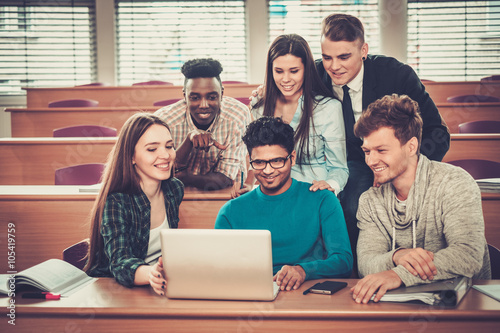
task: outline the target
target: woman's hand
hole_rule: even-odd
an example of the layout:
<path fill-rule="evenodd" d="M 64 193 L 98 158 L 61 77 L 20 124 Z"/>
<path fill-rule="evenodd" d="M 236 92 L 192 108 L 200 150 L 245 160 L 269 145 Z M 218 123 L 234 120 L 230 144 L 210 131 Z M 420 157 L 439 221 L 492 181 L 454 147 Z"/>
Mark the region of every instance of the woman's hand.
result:
<path fill-rule="evenodd" d="M 316 181 L 318 180 L 313 180 L 311 187 L 310 186 L 309 190 L 314 192 L 318 190 L 328 190 L 334 192 L 336 191 L 324 180 Z"/>
<path fill-rule="evenodd" d="M 162 257 L 160 257 L 157 263 L 152 266 L 150 271 L 149 278 L 149 283 L 155 292 L 159 295 L 163 296 L 165 295 L 166 287 L 167 280 L 164 278 L 164 275 Z"/>
<path fill-rule="evenodd" d="M 260 85 L 257 89 L 252 91 L 250 98 L 249 96 L 250 102 L 250 108 L 253 108 L 258 102 L 258 101 L 262 99 L 264 95 L 264 90 L 265 86 L 264 85 Z"/>

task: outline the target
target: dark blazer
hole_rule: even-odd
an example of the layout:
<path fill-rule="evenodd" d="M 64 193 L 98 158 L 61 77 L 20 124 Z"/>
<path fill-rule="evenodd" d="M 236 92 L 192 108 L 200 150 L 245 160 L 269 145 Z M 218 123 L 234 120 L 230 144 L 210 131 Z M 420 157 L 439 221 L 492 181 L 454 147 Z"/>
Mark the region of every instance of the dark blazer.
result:
<path fill-rule="evenodd" d="M 425 89 L 417 75 L 411 67 L 398 61 L 395 58 L 377 55 L 369 55 L 364 62 L 364 71 L 362 105 L 364 111 L 369 104 L 386 95 L 390 95 L 394 93 L 400 95 L 404 94 L 407 95 L 419 104 L 421 116 L 423 120 L 423 129 L 421 145 L 421 152 L 431 160 L 441 161 L 449 148 L 450 142 L 450 136 L 449 131 L 444 121 L 441 117 L 436 106 Z M 316 60 L 316 66 L 322 81 L 333 94 L 332 82 L 330 77 L 324 68 L 321 59 Z M 360 159 L 356 154 L 349 154 L 349 146 L 348 148 L 348 159 Z M 359 151 L 356 153 L 364 155 L 360 147 L 361 141 L 359 139 Z"/>

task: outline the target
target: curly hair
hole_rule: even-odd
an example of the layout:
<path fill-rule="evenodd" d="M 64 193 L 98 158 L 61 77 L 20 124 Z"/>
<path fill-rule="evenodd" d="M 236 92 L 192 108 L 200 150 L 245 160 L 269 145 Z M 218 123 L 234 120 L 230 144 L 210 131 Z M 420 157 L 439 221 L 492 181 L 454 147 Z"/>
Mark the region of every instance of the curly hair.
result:
<path fill-rule="evenodd" d="M 221 63 L 217 60 L 210 58 L 201 58 L 197 59 L 193 59 L 185 62 L 180 70 L 185 77 L 184 86 L 188 79 L 199 78 L 210 78 L 215 77 L 221 84 L 220 74 L 223 70 Z"/>
<path fill-rule="evenodd" d="M 268 145 L 278 145 L 286 149 L 289 154 L 294 150 L 294 129 L 288 124 L 283 122 L 281 118 L 276 118 L 269 116 L 264 116 L 250 123 L 247 127 L 245 134 L 242 138 L 247 147 L 250 156 L 253 148 Z"/>
<path fill-rule="evenodd" d="M 420 150 L 423 122 L 419 112 L 419 104 L 406 95 L 401 95 L 393 94 L 387 95 L 371 103 L 354 126 L 354 134 L 360 138 L 368 136 L 375 131 L 383 127 L 388 127 L 394 129 L 394 134 L 401 144 L 405 144 L 413 137 L 418 138 L 418 148 L 417 153 Z"/>

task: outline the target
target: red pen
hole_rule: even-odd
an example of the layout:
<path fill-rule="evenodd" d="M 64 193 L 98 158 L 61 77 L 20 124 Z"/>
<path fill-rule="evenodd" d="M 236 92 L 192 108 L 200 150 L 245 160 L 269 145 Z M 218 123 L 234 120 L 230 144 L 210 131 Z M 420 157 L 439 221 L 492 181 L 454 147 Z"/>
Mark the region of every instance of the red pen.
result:
<path fill-rule="evenodd" d="M 60 300 L 61 296 L 60 294 L 54 294 L 50 292 L 33 292 L 31 293 L 24 293 L 22 296 L 22 298 L 43 299 L 50 300 Z"/>

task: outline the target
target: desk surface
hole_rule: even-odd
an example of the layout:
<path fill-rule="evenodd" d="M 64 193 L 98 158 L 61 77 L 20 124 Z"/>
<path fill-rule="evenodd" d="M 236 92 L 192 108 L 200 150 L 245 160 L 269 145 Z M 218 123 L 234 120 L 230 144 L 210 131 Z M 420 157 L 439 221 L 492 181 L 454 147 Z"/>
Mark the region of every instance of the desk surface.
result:
<path fill-rule="evenodd" d="M 462 95 L 476 94 L 494 96 L 500 97 L 500 81 L 450 81 L 448 82 L 424 82 L 425 88 L 435 103 L 445 103 L 448 97 Z"/>
<path fill-rule="evenodd" d="M 74 197 L 83 199 L 87 197 L 94 201 L 101 186 L 99 183 L 94 185 L 85 186 L 69 185 L 0 185 L 0 200 L 5 200 L 9 198 L 16 198 L 26 200 L 34 199 L 39 200 L 51 200 L 55 198 L 70 198 Z M 186 187 L 183 200 L 227 200 L 231 199 L 231 188 L 229 187 L 224 189 L 211 191 L 203 191 L 193 187 Z"/>
<path fill-rule="evenodd" d="M 39 88 L 24 88 L 27 93 L 27 107 L 47 107 L 51 101 L 77 98 L 78 99 L 85 98 L 99 101 L 99 106 L 112 106 L 117 107 L 124 106 L 128 107 L 135 106 L 153 105 L 154 102 L 167 99 L 179 98 L 183 98 L 182 86 L 148 85 L 139 85 L 137 86 L 91 86 L 69 87 Z M 228 96 L 237 98 L 250 96 L 252 91 L 258 87 L 258 84 L 224 84 L 224 96 Z"/>
<path fill-rule="evenodd" d="M 58 128 L 77 125 L 89 124 L 113 127 L 120 130 L 127 119 L 132 115 L 140 111 L 153 112 L 161 107 L 145 106 L 114 107 L 108 106 L 100 106 L 98 107 L 49 108 L 44 107 L 22 108 L 6 108 L 5 111 L 11 113 L 11 125 L 13 137 L 51 137 L 53 129 Z M 451 133 L 458 133 L 458 127 L 460 123 L 476 120 L 500 120 L 500 103 L 442 103 L 437 105 L 439 111 L 447 125 Z"/>
<path fill-rule="evenodd" d="M 444 157 L 443 162 L 465 159 L 482 159 L 500 162 L 500 134 L 451 134 L 450 148 Z"/>
<path fill-rule="evenodd" d="M 45 185 L 54 184 L 54 173 L 57 168 L 78 164 L 89 163 L 104 163 L 117 138 L 32 138 L 0 138 L 0 164 L 2 168 L 0 175 L 0 185 Z M 450 149 L 442 160 L 449 161 L 469 158 L 484 159 L 500 162 L 500 134 L 452 134 Z"/>
<path fill-rule="evenodd" d="M 60 258 L 63 250 L 67 247 L 89 236 L 89 216 L 96 197 L 95 186 L 22 186 L 0 186 L 0 228 L 7 230 L 8 223 L 14 223 L 16 227 L 17 265 L 20 271 L 50 258 Z M 230 189 L 206 192 L 191 188 L 186 188 L 184 198 L 180 206 L 179 217 L 179 228 L 213 228 L 219 210 L 230 198 Z M 499 221 L 500 211 L 500 193 L 482 193 L 482 205 L 485 224 L 485 233 L 488 243 L 500 248 L 500 225 Z M 0 270 L 7 270 L 7 251 L 0 258 Z M 5 238 L 0 240 L 0 245 L 7 244 Z M 80 192 L 80 189 L 85 189 L 90 192 Z"/>
<path fill-rule="evenodd" d="M 146 100 L 156 100 L 182 97 L 182 86 L 149 85 L 151 86 L 91 86 L 69 87 L 37 88 L 23 88 L 27 93 L 27 102 L 28 106 L 47 106 L 49 101 L 70 98 L 92 98 L 100 101 L 100 105 L 139 105 Z M 480 94 L 500 97 L 500 83 L 497 81 L 450 81 L 448 82 L 424 82 L 425 88 L 435 103 L 439 103 L 446 102 L 447 97 L 459 95 L 472 94 Z M 252 90 L 256 89 L 259 84 L 224 84 L 225 89 L 224 93 L 226 96 L 239 97 L 249 96 Z"/>
<path fill-rule="evenodd" d="M 63 250 L 69 246 L 89 237 L 90 223 L 90 213 L 96 198 L 95 186 L 56 186 L 0 186 L 0 245 L 7 245 L 6 232 L 9 223 L 14 223 L 16 231 L 16 265 L 19 271 L 51 258 L 61 258 Z M 179 228 L 204 228 L 213 229 L 216 217 L 220 209 L 230 198 L 230 188 L 216 191 L 201 191 L 190 187 L 185 189 L 184 197 L 179 210 Z M 7 251 L 0 255 L 0 273 L 7 271 Z M 80 192 L 81 188 L 95 191 L 93 192 Z"/>
<path fill-rule="evenodd" d="M 112 278 L 102 278 L 70 296 L 57 301 L 44 301 L 16 298 L 16 331 L 23 332 L 36 327 L 40 330 L 49 329 L 65 329 L 68 325 L 83 332 L 89 331 L 100 332 L 108 329 L 130 331 L 136 330 L 143 331 L 146 325 L 149 332 L 168 328 L 168 332 L 191 331 L 213 332 L 221 330 L 235 332 L 265 331 L 282 332 L 301 332 L 313 330 L 322 331 L 336 329 L 343 332 L 350 331 L 358 331 L 362 328 L 370 329 L 370 332 L 423 332 L 446 331 L 493 332 L 500 327 L 500 303 L 472 288 L 456 309 L 446 309 L 417 304 L 389 303 L 385 302 L 363 305 L 357 304 L 351 299 L 350 287 L 354 286 L 357 280 L 346 279 L 349 285 L 334 295 L 302 294 L 304 290 L 319 281 L 308 281 L 297 291 L 281 292 L 274 302 L 230 301 L 175 300 L 158 296 L 148 287 L 125 288 L 117 284 Z M 2 297 L 0 301 L 4 318 L 1 325 L 5 327 L 8 298 Z M 475 284 L 500 284 L 498 280 L 478 281 Z"/>

